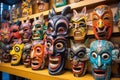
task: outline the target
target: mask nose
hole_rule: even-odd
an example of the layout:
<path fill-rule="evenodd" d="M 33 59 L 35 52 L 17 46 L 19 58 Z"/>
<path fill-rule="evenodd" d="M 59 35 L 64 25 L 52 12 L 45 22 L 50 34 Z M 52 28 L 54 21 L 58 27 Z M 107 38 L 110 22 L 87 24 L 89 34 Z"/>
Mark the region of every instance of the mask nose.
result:
<path fill-rule="evenodd" d="M 79 60 L 78 59 L 75 55 L 73 58 L 72 64 L 75 65 L 77 65 Z"/>
<path fill-rule="evenodd" d="M 98 22 L 98 28 L 103 28 L 104 26 L 104 22 L 100 19 Z"/>
<path fill-rule="evenodd" d="M 101 61 L 100 55 L 99 57 L 98 55 L 98 60 L 97 64 L 98 68 L 102 67 L 103 65 Z"/>

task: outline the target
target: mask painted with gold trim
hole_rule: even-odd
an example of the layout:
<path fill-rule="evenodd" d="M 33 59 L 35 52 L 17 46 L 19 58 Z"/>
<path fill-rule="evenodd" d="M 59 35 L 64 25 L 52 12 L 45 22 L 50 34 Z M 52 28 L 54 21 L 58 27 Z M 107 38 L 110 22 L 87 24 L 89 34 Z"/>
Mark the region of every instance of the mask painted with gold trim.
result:
<path fill-rule="evenodd" d="M 22 44 L 16 44 L 14 45 L 12 51 L 11 49 L 10 53 L 12 56 L 11 65 L 15 66 L 16 65 L 20 64 L 21 63 L 22 53 L 24 46 L 23 42 Z"/>
<path fill-rule="evenodd" d="M 81 12 L 82 13 L 77 13 L 77 11 L 75 10 L 73 10 L 72 25 L 72 27 L 70 29 L 70 36 L 72 36 L 73 37 L 75 41 L 83 41 L 85 38 L 87 31 L 87 23 L 86 25 L 87 20 L 86 9 L 86 7 L 84 7 Z"/>
<path fill-rule="evenodd" d="M 93 22 L 92 20 L 93 26 L 93 31 L 95 35 L 95 37 L 99 40 L 106 40 L 110 39 L 111 35 L 113 31 L 113 15 L 111 10 L 109 6 L 105 5 L 99 5 L 101 6 L 97 6 L 93 11 L 92 14 L 92 18 Z"/>

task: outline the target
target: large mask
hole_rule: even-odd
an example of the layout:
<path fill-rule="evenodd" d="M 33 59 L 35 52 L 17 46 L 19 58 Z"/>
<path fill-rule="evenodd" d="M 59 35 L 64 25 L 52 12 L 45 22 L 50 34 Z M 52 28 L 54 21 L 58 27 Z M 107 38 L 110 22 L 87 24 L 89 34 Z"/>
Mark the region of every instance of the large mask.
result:
<path fill-rule="evenodd" d="M 11 24 L 10 31 L 12 42 L 18 42 L 21 38 L 21 36 L 19 32 L 19 26 L 16 24 L 12 25 Z"/>
<path fill-rule="evenodd" d="M 34 20 L 32 27 L 32 39 L 35 40 L 42 40 L 43 39 L 43 35 L 44 25 L 44 17 L 42 13 L 39 18 L 38 17 L 38 21 L 35 17 Z"/>
<path fill-rule="evenodd" d="M 101 6 L 98 6 L 93 10 L 92 17 L 93 22 L 92 20 L 93 26 L 93 31 L 95 35 L 96 38 L 100 40 L 108 40 L 111 36 L 113 29 L 113 15 L 111 10 L 109 6 L 105 5 L 99 5 Z"/>
<path fill-rule="evenodd" d="M 65 0 L 54 0 L 54 2 L 56 7 L 60 7 L 63 6 L 67 4 L 67 1 Z"/>
<path fill-rule="evenodd" d="M 90 50 L 89 54 L 90 58 L 90 62 L 92 66 L 92 73 L 95 79 L 96 80 L 110 80 L 111 72 L 112 60 L 116 60 L 118 56 L 119 50 L 115 50 L 114 47 L 114 46 L 111 42 L 104 40 L 95 40 L 97 41 L 93 41 L 90 46 Z"/>
<path fill-rule="evenodd" d="M 30 67 L 31 65 L 31 63 L 30 53 L 31 49 L 31 44 L 27 43 L 26 43 L 23 50 L 22 59 L 23 65 L 26 67 Z"/>
<path fill-rule="evenodd" d="M 12 56 L 11 65 L 15 66 L 16 65 L 20 64 L 22 55 L 23 47 L 24 49 L 24 44 L 23 43 L 21 44 L 16 44 L 14 45 L 12 51 L 11 49 L 10 53 Z"/>
<path fill-rule="evenodd" d="M 28 43 L 30 41 L 31 35 L 31 24 L 28 19 L 26 22 L 22 22 L 20 29 L 21 29 L 21 33 L 22 37 L 21 35 L 22 39 L 23 44 L 24 43 Z"/>
<path fill-rule="evenodd" d="M 34 45 L 31 49 L 30 57 L 31 59 L 31 68 L 34 70 L 43 69 L 44 67 L 45 62 L 44 55 L 44 45 L 40 44 L 38 44 Z"/>
<path fill-rule="evenodd" d="M 71 47 L 69 55 L 70 60 L 71 60 L 72 65 L 72 69 L 74 76 L 79 77 L 84 75 L 86 71 L 87 67 L 87 61 L 89 58 L 87 55 L 87 49 L 85 45 L 83 44 L 76 43 L 75 45 L 74 41 L 73 43 L 71 39 Z"/>
<path fill-rule="evenodd" d="M 56 13 L 53 7 L 52 11 L 52 15 L 49 11 L 49 17 L 48 28 L 46 32 L 47 36 L 47 49 L 49 50 L 47 50 L 49 54 L 49 63 L 48 67 L 49 73 L 53 75 L 60 74 L 61 74 L 62 71 L 64 67 L 66 54 L 67 52 L 67 41 L 68 33 L 69 23 L 68 18 L 70 17 L 66 15 L 66 12 L 70 10 L 70 7 L 66 7 L 61 13 L 61 15 L 56 15 Z"/>
<path fill-rule="evenodd" d="M 85 38 L 87 32 L 87 28 L 86 21 L 87 23 L 86 19 L 87 21 L 86 11 L 86 7 L 84 7 L 81 12 L 82 13 L 77 13 L 77 11 L 75 10 L 73 10 L 72 25 L 72 26 L 70 30 L 70 36 L 74 37 L 74 40 L 77 41 L 83 41 Z"/>

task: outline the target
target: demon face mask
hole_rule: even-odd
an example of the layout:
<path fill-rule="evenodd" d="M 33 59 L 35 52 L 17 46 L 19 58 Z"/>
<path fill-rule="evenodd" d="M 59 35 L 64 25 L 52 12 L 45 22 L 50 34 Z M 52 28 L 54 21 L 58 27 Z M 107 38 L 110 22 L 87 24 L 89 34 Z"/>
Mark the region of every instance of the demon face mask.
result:
<path fill-rule="evenodd" d="M 105 5 L 101 5 L 99 6 L 98 6 L 93 10 L 92 17 L 93 22 L 92 20 L 93 26 L 93 31 L 95 35 L 95 36 L 98 40 L 102 40 L 100 39 L 104 40 L 108 40 L 111 36 L 113 29 L 113 15 L 111 10 L 109 6 Z"/>
<path fill-rule="evenodd" d="M 75 10 L 73 10 L 72 25 L 73 25 L 70 30 L 70 36 L 74 37 L 74 40 L 77 41 L 83 41 L 85 38 L 87 32 L 87 28 L 86 21 L 87 23 L 86 19 L 87 21 L 86 11 L 86 7 L 84 7 L 82 11 L 80 12 L 82 13 L 77 13 L 77 11 Z"/>
<path fill-rule="evenodd" d="M 53 7 L 52 11 L 52 15 L 49 11 L 49 18 L 48 27 L 46 32 L 47 36 L 47 47 L 48 51 L 47 49 L 49 56 L 49 62 L 48 69 L 50 74 L 54 75 L 61 74 L 61 73 L 63 70 L 65 62 L 65 59 L 67 51 L 67 44 L 68 46 L 67 41 L 68 33 L 69 23 L 68 18 L 69 20 L 69 16 L 66 15 L 66 12 L 70 10 L 70 7 L 66 7 L 61 13 L 61 15 L 56 15 L 56 13 Z"/>
<path fill-rule="evenodd" d="M 38 17 L 38 21 L 35 17 L 34 20 L 32 28 L 32 39 L 35 40 L 42 40 L 43 39 L 43 35 L 44 25 L 44 17 L 42 13 L 39 18 Z"/>
<path fill-rule="evenodd" d="M 119 55 L 119 50 L 115 49 L 114 50 L 114 46 L 111 42 L 104 40 L 95 40 L 97 41 L 93 41 L 90 46 L 90 53 L 89 51 L 90 62 L 92 66 L 92 73 L 95 79 L 96 80 L 110 80 L 111 72 L 111 70 L 112 60 L 116 60 L 117 58 L 118 53 Z"/>
<path fill-rule="evenodd" d="M 25 43 L 29 42 L 31 37 L 31 24 L 28 19 L 26 22 L 22 22 L 21 27 L 20 26 L 21 32 L 20 30 L 22 37 L 21 35 L 22 39 L 22 42 Z"/>
<path fill-rule="evenodd" d="M 71 59 L 72 66 L 72 70 L 75 77 L 79 77 L 84 75 L 86 71 L 87 67 L 87 61 L 89 58 L 87 55 L 87 49 L 85 45 L 83 44 L 74 43 L 71 39 L 71 47 L 69 55 L 70 61 Z"/>
<path fill-rule="evenodd" d="M 31 49 L 31 44 L 27 43 L 26 43 L 23 50 L 22 59 L 23 65 L 26 67 L 30 67 L 31 65 L 31 63 L 30 53 Z"/>
<path fill-rule="evenodd" d="M 44 45 L 40 44 L 38 44 L 34 45 L 31 49 L 30 57 L 31 59 L 31 68 L 34 70 L 43 69 L 44 67 L 45 62 L 44 53 Z"/>
<path fill-rule="evenodd" d="M 24 46 L 23 42 L 22 44 L 16 44 L 14 45 L 12 50 L 10 52 L 11 56 L 12 54 L 11 65 L 13 65 L 14 66 L 20 64 L 22 56 L 22 53 Z"/>

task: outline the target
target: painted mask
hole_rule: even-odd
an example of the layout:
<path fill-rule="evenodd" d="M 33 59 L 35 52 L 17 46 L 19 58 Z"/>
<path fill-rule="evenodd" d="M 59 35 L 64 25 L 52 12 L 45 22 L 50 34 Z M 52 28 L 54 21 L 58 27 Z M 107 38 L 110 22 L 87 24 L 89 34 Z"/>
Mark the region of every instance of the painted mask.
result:
<path fill-rule="evenodd" d="M 117 58 L 117 56 L 119 52 L 119 50 L 115 50 L 114 47 L 114 46 L 111 42 L 104 40 L 95 40 L 97 41 L 93 41 L 90 46 L 90 50 L 89 54 L 90 58 L 90 62 L 92 66 L 92 73 L 95 79 L 96 80 L 110 80 L 111 70 L 112 60 L 118 59 Z"/>
<path fill-rule="evenodd" d="M 49 8 L 49 0 L 37 0 L 38 8 L 40 12 L 43 11 L 50 9 Z"/>
<path fill-rule="evenodd" d="M 23 65 L 26 67 L 30 67 L 31 65 L 30 53 L 31 49 L 31 45 L 32 44 L 26 43 L 24 47 L 22 57 Z"/>
<path fill-rule="evenodd" d="M 60 74 L 61 74 L 61 73 L 64 68 L 65 61 L 67 52 L 67 39 L 66 39 L 63 37 L 57 37 L 56 39 L 52 39 L 54 38 L 50 36 L 47 38 L 47 48 L 49 55 L 49 63 L 48 67 L 49 73 L 53 75 Z"/>
<path fill-rule="evenodd" d="M 34 70 L 43 69 L 44 67 L 45 60 L 44 59 L 44 45 L 40 44 L 38 44 L 34 45 L 31 49 L 30 57 L 31 59 L 31 68 Z"/>
<path fill-rule="evenodd" d="M 21 40 L 21 36 L 19 32 L 19 26 L 15 24 L 13 25 L 11 25 L 10 30 L 10 31 L 12 42 L 15 42 L 19 40 L 20 38 Z"/>
<path fill-rule="evenodd" d="M 26 22 L 22 22 L 21 27 L 20 26 L 21 31 L 20 32 L 22 36 L 21 35 L 22 39 L 23 44 L 24 43 L 28 43 L 30 41 L 31 35 L 31 24 L 28 19 Z"/>
<path fill-rule="evenodd" d="M 93 22 L 92 20 L 93 26 L 93 31 L 95 35 L 95 36 L 98 40 L 102 40 L 100 39 L 104 40 L 108 40 L 111 36 L 113 29 L 113 15 L 111 10 L 109 6 L 105 5 L 99 5 L 101 6 L 97 6 L 93 11 L 92 14 L 92 18 Z"/>
<path fill-rule="evenodd" d="M 65 0 L 54 0 L 54 2 L 56 7 L 60 7 L 63 6 L 67 4 L 67 1 Z"/>
<path fill-rule="evenodd" d="M 86 71 L 87 67 L 87 61 L 89 58 L 87 55 L 87 49 L 85 45 L 83 44 L 76 43 L 72 42 L 72 39 L 71 42 L 71 49 L 69 55 L 69 57 L 71 61 L 72 65 L 72 70 L 75 77 L 79 77 L 84 75 Z"/>
<path fill-rule="evenodd" d="M 10 41 L 10 34 L 9 23 L 7 21 L 6 23 L 2 23 L 1 26 L 2 26 L 0 30 L 1 41 L 6 44 Z"/>
<path fill-rule="evenodd" d="M 10 11 L 11 15 L 10 13 L 12 20 L 19 18 L 18 17 L 19 13 L 18 10 L 19 12 L 18 8 L 14 7 L 12 7 Z"/>
<path fill-rule="evenodd" d="M 74 9 L 73 12 L 72 23 L 73 25 L 70 30 L 70 36 L 74 37 L 74 40 L 77 41 L 83 41 L 85 38 L 87 32 L 87 28 L 86 21 L 87 23 L 86 19 L 87 21 L 86 11 L 86 7 L 84 7 L 81 12 L 82 13 L 77 13 L 76 9 L 75 11 Z"/>
<path fill-rule="evenodd" d="M 24 44 L 23 43 L 21 44 L 15 44 L 10 52 L 11 56 L 12 54 L 11 65 L 13 65 L 14 66 L 20 64 L 22 55 L 23 47 L 24 49 Z"/>
<path fill-rule="evenodd" d="M 34 17 L 34 20 L 32 28 L 32 39 L 35 40 L 42 40 L 43 39 L 43 35 L 44 25 L 44 17 L 42 13 L 37 21 L 36 17 L 35 19 Z"/>

